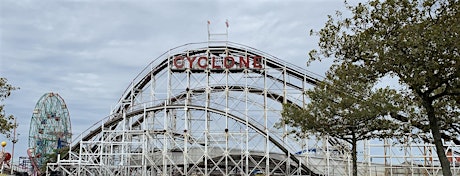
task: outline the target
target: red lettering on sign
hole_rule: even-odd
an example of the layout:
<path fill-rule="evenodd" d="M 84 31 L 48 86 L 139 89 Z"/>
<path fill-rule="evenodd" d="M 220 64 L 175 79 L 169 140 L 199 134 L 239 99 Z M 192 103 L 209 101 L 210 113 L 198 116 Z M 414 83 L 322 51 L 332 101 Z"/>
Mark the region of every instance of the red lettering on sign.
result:
<path fill-rule="evenodd" d="M 189 68 L 191 69 L 193 65 L 193 63 L 196 58 L 196 56 L 194 57 L 186 57 L 189 62 Z"/>
<path fill-rule="evenodd" d="M 229 56 L 227 56 L 226 58 L 225 56 L 224 63 L 224 67 L 228 69 L 233 67 L 235 65 L 235 61 L 233 57 Z"/>
<path fill-rule="evenodd" d="M 212 57 L 212 69 L 221 69 L 221 66 L 217 65 L 216 65 L 215 61 L 216 63 L 216 58 L 214 57 Z"/>
<path fill-rule="evenodd" d="M 228 69 L 237 68 L 244 68 L 263 69 L 262 56 L 252 56 L 248 57 L 240 56 L 239 58 L 239 62 L 236 61 L 234 57 L 230 56 L 222 57 L 224 58 L 218 57 L 212 57 L 210 58 L 206 56 L 199 56 L 189 57 L 179 56 L 175 56 L 173 60 L 173 67 L 178 69 L 182 69 L 187 67 L 191 69 L 195 66 L 195 68 L 206 69 L 208 68 L 213 69 L 220 69 L 224 68 Z M 188 65 L 185 63 L 188 62 Z"/>
<path fill-rule="evenodd" d="M 260 56 L 255 56 L 253 59 L 253 68 L 256 68 L 261 69 L 262 68 L 261 61 L 262 57 Z"/>
<path fill-rule="evenodd" d="M 173 63 L 175 67 L 180 69 L 184 67 L 184 58 L 181 56 L 176 56 L 173 61 Z M 179 59 L 179 63 L 178 61 Z"/>
<path fill-rule="evenodd" d="M 249 68 L 249 58 L 248 57 L 244 58 L 245 57 L 240 56 L 240 61 L 239 59 L 240 64 L 240 68 Z"/>
<path fill-rule="evenodd" d="M 204 56 L 201 57 L 200 56 L 197 62 L 197 63 L 199 67 L 204 69 L 207 68 L 208 64 L 207 61 L 208 63 L 208 58 Z M 203 61 L 204 59 L 204 63 L 203 65 Z"/>

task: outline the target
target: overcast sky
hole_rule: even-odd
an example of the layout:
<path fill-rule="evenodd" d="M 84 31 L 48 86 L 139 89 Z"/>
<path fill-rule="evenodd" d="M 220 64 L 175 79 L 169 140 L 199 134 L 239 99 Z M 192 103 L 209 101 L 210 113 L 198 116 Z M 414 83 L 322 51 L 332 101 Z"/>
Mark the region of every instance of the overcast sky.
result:
<path fill-rule="evenodd" d="M 306 68 L 307 52 L 317 47 L 318 38 L 309 36 L 310 29 L 319 29 L 324 25 L 328 14 L 334 14 L 336 10 L 344 10 L 343 0 L 255 1 L 85 1 L 35 1 L 1 0 L 0 5 L 0 77 L 6 77 L 12 85 L 20 87 L 4 102 L 6 113 L 15 115 L 18 119 L 19 140 L 15 148 L 15 162 L 19 156 L 25 156 L 28 144 L 29 126 L 35 104 L 42 95 L 48 92 L 55 92 L 61 95 L 67 104 L 70 112 L 73 134 L 76 136 L 101 119 L 106 117 L 132 79 L 151 61 L 169 49 L 184 44 L 194 42 L 202 42 L 207 40 L 207 20 L 211 22 L 211 32 L 225 32 L 225 20 L 229 20 L 229 40 L 235 42 L 248 45 L 287 61 Z M 308 70 L 323 75 L 329 65 L 325 63 L 315 63 Z M 8 140 L 7 151 L 11 151 L 11 144 Z M 0 140 L 6 140 L 3 135 Z"/>

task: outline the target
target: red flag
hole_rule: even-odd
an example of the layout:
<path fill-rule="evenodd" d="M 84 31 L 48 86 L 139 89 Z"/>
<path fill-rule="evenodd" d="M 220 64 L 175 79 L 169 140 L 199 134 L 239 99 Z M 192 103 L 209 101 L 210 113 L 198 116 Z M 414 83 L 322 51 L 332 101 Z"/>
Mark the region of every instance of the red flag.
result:
<path fill-rule="evenodd" d="M 225 23 L 227 28 L 229 27 L 229 24 L 227 19 Z"/>
<path fill-rule="evenodd" d="M 210 21 L 209 20 L 207 21 L 208 25 L 210 25 Z"/>

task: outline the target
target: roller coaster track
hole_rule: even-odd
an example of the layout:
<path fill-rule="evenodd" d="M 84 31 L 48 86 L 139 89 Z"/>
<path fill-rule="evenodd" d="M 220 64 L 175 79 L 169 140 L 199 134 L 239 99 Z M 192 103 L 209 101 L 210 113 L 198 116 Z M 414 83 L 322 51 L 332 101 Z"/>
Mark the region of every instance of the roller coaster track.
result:
<path fill-rule="evenodd" d="M 120 113 L 120 115 L 116 116 L 110 120 L 104 123 L 105 128 L 106 127 L 110 127 L 114 126 L 124 119 L 122 117 Z M 83 141 L 87 141 L 93 138 L 94 136 L 102 131 L 102 126 L 99 126 L 99 127 L 93 130 L 88 134 L 84 137 L 82 139 Z M 267 92 L 267 95 L 270 95 L 270 98 L 278 102 L 282 103 L 285 97 L 281 95 L 275 93 L 269 92 Z M 184 92 L 170 99 L 171 104 L 172 103 L 176 101 L 181 100 L 185 98 L 186 92 Z M 263 89 L 248 87 L 248 92 L 251 93 L 259 94 L 263 93 Z M 210 88 L 214 91 L 224 91 L 226 87 L 222 86 L 214 86 Z M 233 86 L 231 87 L 233 88 L 228 90 L 235 91 L 244 91 L 243 86 Z M 204 93 L 205 89 L 205 88 L 194 90 L 190 90 L 194 93 Z M 78 147 L 79 146 L 75 146 L 71 148 L 74 152 Z M 135 121 L 137 125 L 143 121 Z M 160 104 L 157 106 L 164 106 L 164 104 Z M 288 103 L 291 103 L 291 100 L 287 100 Z M 130 116 L 126 115 L 128 116 L 126 117 L 132 117 Z"/>
<path fill-rule="evenodd" d="M 173 105 L 163 105 L 145 108 L 148 110 L 140 109 L 126 113 L 126 117 L 131 117 L 147 112 L 155 112 L 164 110 L 181 109 L 185 107 L 189 109 L 201 110 L 202 111 L 206 110 L 210 112 L 218 114 L 227 116 L 231 119 L 243 124 L 247 122 L 245 120 L 239 117 L 230 113 L 227 113 L 224 111 L 212 108 L 200 106 L 180 104 Z M 285 155 L 290 157 L 295 163 L 300 163 L 298 158 L 293 154 L 288 151 L 289 150 L 275 139 L 267 134 L 264 130 L 251 123 L 247 123 L 249 127 L 258 133 L 264 136 L 268 136 L 269 141 L 279 148 Z M 116 118 L 106 124 L 108 125 L 112 125 L 116 124 L 122 120 L 122 118 Z M 319 176 L 313 172 L 306 166 L 302 164 L 302 168 L 310 174 L 314 176 Z M 93 135 L 101 132 L 102 128 L 98 130 L 93 132 Z M 75 145 L 72 150 L 79 149 Z"/>
<path fill-rule="evenodd" d="M 144 87 L 150 82 L 153 76 L 154 76 L 168 67 L 171 61 L 170 58 L 166 58 L 141 79 L 140 81 L 136 83 L 132 89 L 130 89 L 134 91 L 128 91 L 119 102 L 121 102 L 124 100 L 129 100 L 131 96 L 136 96 L 140 91 Z M 296 68 L 286 67 L 286 62 L 272 58 L 265 57 L 264 59 L 266 66 L 276 69 L 285 69 L 287 74 L 291 75 L 300 80 L 306 78 L 305 81 L 315 86 L 319 80 L 300 71 L 300 68 L 294 69 Z M 217 50 L 210 50 L 214 53 L 220 53 L 225 51 L 225 49 L 229 49 L 231 51 L 243 52 L 249 55 L 258 56 L 261 54 L 239 48 L 233 47 L 228 47 Z M 197 50 L 194 52 L 187 54 L 200 54 L 208 52 L 208 50 L 204 49 L 202 50 Z M 297 89 L 302 90 L 302 88 L 296 85 L 286 82 L 287 86 L 293 87 Z M 280 82 L 284 82 L 283 81 L 267 74 L 267 77 Z M 121 112 L 123 107 L 119 106 L 113 113 Z M 252 69 L 255 73 L 264 74 L 260 70 Z M 172 71 L 182 71 L 185 69 L 172 69 Z M 234 72 L 238 71 L 240 72 L 244 71 L 241 69 L 231 70 Z M 183 55 L 183 53 L 182 53 L 171 56 L 172 58 L 176 56 Z M 211 70 L 217 72 L 221 72 L 224 70 Z M 128 104 L 124 106 L 129 106 Z M 277 63 L 279 62 L 284 64 Z M 266 55 L 266 53 L 262 53 Z"/>
<path fill-rule="evenodd" d="M 115 109 L 111 113 L 115 115 L 104 123 L 91 131 L 81 138 L 81 141 L 86 141 L 95 140 L 94 137 L 101 133 L 103 127 L 115 128 L 123 119 L 123 112 L 125 112 L 125 117 L 130 118 L 143 113 L 150 112 L 155 112 L 172 109 L 178 109 L 186 107 L 190 109 L 206 111 L 226 116 L 240 123 L 245 124 L 258 133 L 263 136 L 267 136 L 267 139 L 277 147 L 288 157 L 296 163 L 301 163 L 298 158 L 277 140 L 268 134 L 262 129 L 251 122 L 247 122 L 243 119 L 239 117 L 221 110 L 213 108 L 194 105 L 176 104 L 169 103 L 169 104 L 162 103 L 146 108 L 136 109 L 132 110 L 130 104 L 122 103 L 132 100 L 132 97 L 137 97 L 155 76 L 168 68 L 171 64 L 172 58 L 186 54 L 190 55 L 205 54 L 219 54 L 226 51 L 230 52 L 243 53 L 250 56 L 268 56 L 263 58 L 263 63 L 265 67 L 276 69 L 299 80 L 312 85 L 316 85 L 319 80 L 306 74 L 304 70 L 294 65 L 289 64 L 265 53 L 247 48 L 240 48 L 232 45 L 224 47 L 213 47 L 189 50 L 185 53 L 172 54 L 165 58 L 165 54 L 159 57 L 164 59 L 160 63 L 153 67 L 147 68 L 153 65 L 153 62 L 143 70 L 149 69 L 149 71 L 143 75 L 139 74 L 136 78 L 141 78 L 137 81 L 133 81 L 132 85 L 126 90 Z M 210 87 L 213 92 L 226 91 L 224 90 L 235 91 L 242 91 L 246 90 L 250 93 L 257 94 L 266 94 L 269 98 L 281 103 L 293 103 L 288 98 L 282 95 L 261 89 L 256 87 L 247 87 L 235 85 L 229 86 L 223 86 L 215 85 Z M 233 73 L 243 73 L 246 69 L 252 73 L 259 74 L 275 81 L 282 83 L 286 86 L 303 92 L 305 88 L 275 77 L 262 70 L 247 68 L 245 69 L 235 69 L 227 70 Z M 185 99 L 188 93 L 198 94 L 205 93 L 206 88 L 195 88 L 187 92 L 183 92 L 173 96 L 168 102 L 174 102 Z M 312 175 L 318 175 L 305 165 L 301 164 L 302 169 Z M 77 143 L 71 147 L 72 152 L 78 151 L 81 143 Z M 184 72 L 185 69 L 170 69 L 171 72 Z M 139 118 L 132 126 L 140 125 L 143 121 Z M 203 72 L 203 70 L 195 70 L 191 69 L 190 72 Z M 224 72 L 224 70 L 209 70 L 212 72 Z M 180 134 L 174 134 L 174 136 L 184 136 Z M 132 111 L 125 111 L 129 109 Z"/>
<path fill-rule="evenodd" d="M 138 82 L 134 86 L 131 90 L 127 92 L 119 102 L 121 102 L 124 100 L 129 100 L 131 96 L 135 96 L 140 93 L 140 90 L 144 87 L 151 81 L 152 77 L 156 75 L 168 67 L 171 60 L 167 58 L 162 61 Z M 285 69 L 287 74 L 292 75 L 300 80 L 305 79 L 309 84 L 315 85 L 320 80 L 301 72 L 299 67 L 298 69 L 284 66 L 277 62 L 281 62 L 283 61 L 267 58 L 265 58 L 266 65 L 276 69 Z M 243 52 L 252 55 L 260 55 L 260 54 L 239 48 L 233 47 L 229 47 L 216 50 L 211 50 L 216 53 L 224 52 L 226 48 L 232 51 Z M 93 130 L 88 134 L 81 139 L 84 141 L 88 141 L 98 133 L 101 131 L 101 127 L 96 128 L 98 129 Z M 112 126 L 121 121 L 122 117 L 119 116 L 105 123 L 104 126 Z M 120 103 L 121 106 L 116 109 L 112 114 L 121 114 L 122 108 L 126 108 L 130 105 L 126 104 L 122 107 L 123 103 Z M 193 50 L 195 51 L 187 54 L 196 54 L 205 53 L 209 51 L 205 49 L 200 50 Z M 285 83 L 289 86 L 297 89 L 302 91 L 302 87 L 297 86 L 290 83 Z M 269 75 L 266 77 L 280 82 L 284 81 Z M 251 93 L 263 92 L 259 89 L 251 89 Z M 285 97 L 277 95 L 273 97 L 281 97 L 277 101 L 281 101 L 280 99 Z M 241 88 L 232 89 L 232 91 L 242 90 Z M 264 74 L 259 71 L 255 71 L 254 73 Z M 173 56 L 178 56 L 184 53 L 180 53 Z M 79 146 L 73 146 L 72 149 L 75 149 Z M 203 90 L 193 90 L 196 91 L 205 91 Z M 219 89 L 219 87 L 214 87 L 215 89 Z M 220 87 L 221 90 L 225 87 Z M 267 55 L 266 52 L 262 54 Z M 181 95 L 175 96 L 180 97 Z"/>

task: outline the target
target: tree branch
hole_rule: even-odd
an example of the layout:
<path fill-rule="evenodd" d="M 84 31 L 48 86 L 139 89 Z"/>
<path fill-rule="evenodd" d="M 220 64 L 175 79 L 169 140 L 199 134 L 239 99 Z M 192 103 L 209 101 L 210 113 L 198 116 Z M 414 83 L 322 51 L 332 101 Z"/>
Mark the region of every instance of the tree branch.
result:
<path fill-rule="evenodd" d="M 452 140 L 456 145 L 460 145 L 460 140 L 456 138 L 452 138 L 449 134 L 448 136 L 445 132 L 442 132 L 441 135 L 444 140 Z M 406 117 L 395 113 L 390 113 L 391 117 L 402 122 L 407 122 L 410 120 Z M 414 126 L 415 125 L 411 125 L 413 126 L 427 133 L 429 132 L 424 130 L 427 127 L 425 127 L 419 123 L 418 123 Z M 460 130 L 457 128 L 455 128 L 454 124 L 451 124 L 451 125 L 456 132 L 460 134 Z M 432 141 L 427 140 L 429 139 L 424 138 L 423 140 L 428 143 L 432 143 Z"/>

